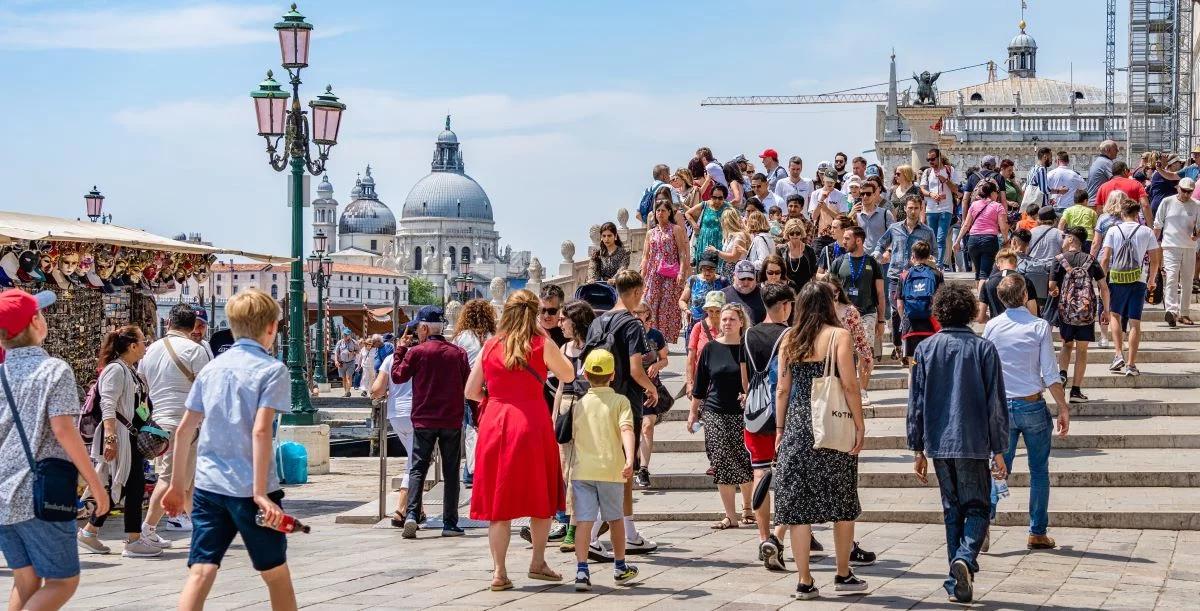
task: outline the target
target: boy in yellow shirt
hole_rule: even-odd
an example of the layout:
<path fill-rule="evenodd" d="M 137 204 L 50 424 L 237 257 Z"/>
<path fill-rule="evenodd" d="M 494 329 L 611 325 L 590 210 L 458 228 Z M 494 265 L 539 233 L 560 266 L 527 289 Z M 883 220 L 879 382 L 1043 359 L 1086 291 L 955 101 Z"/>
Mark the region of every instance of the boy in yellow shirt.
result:
<path fill-rule="evenodd" d="M 1090 206 L 1086 190 L 1080 190 L 1075 193 L 1074 204 L 1065 210 L 1059 223 L 1059 230 L 1066 231 L 1069 227 L 1076 226 L 1083 227 L 1087 234 L 1087 239 L 1082 246 L 1082 251 L 1086 253 L 1090 252 L 1094 233 L 1098 217 L 1095 209 Z"/>
<path fill-rule="evenodd" d="M 614 578 L 617 584 L 629 583 L 638 575 L 638 568 L 625 562 L 625 534 L 623 518 L 624 484 L 632 476 L 635 444 L 632 409 L 629 400 L 609 386 L 615 367 L 614 356 L 606 350 L 594 349 L 585 358 L 583 369 L 591 388 L 576 406 L 572 418 L 572 437 L 574 448 L 571 471 L 577 541 L 589 541 L 595 515 L 609 524 L 615 562 Z M 591 590 L 587 545 L 576 545 L 577 569 L 575 584 L 576 591 Z"/>

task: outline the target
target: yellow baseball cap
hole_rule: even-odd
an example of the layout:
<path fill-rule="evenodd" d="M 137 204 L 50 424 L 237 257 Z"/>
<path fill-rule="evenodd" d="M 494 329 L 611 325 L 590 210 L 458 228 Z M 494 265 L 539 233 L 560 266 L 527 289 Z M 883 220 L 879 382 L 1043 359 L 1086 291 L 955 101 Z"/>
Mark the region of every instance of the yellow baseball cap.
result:
<path fill-rule="evenodd" d="M 585 372 L 597 375 L 610 375 L 614 373 L 615 365 L 615 359 L 611 352 L 603 349 L 593 349 L 585 359 L 583 367 Z"/>

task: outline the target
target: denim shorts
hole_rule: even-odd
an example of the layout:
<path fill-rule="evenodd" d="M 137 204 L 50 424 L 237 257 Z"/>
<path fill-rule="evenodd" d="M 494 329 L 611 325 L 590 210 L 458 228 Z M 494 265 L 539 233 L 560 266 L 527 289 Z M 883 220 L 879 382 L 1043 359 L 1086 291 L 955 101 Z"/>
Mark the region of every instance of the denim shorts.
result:
<path fill-rule="evenodd" d="M 607 482 L 575 480 L 572 484 L 574 515 L 577 521 L 592 521 L 598 514 L 601 521 L 605 522 L 623 519 L 624 484 L 620 482 Z"/>
<path fill-rule="evenodd" d="M 9 568 L 14 570 L 32 566 L 37 577 L 45 579 L 68 579 L 80 575 L 80 565 L 76 540 L 75 521 L 52 522 L 34 518 L 19 523 L 0 525 L 0 547 Z"/>
<path fill-rule="evenodd" d="M 258 508 L 252 498 L 229 496 L 196 488 L 194 492 L 192 518 L 193 530 L 188 561 L 188 567 L 198 563 L 219 565 L 236 535 L 240 534 L 254 569 L 263 572 L 285 564 L 287 543 L 285 534 L 256 524 L 255 519 Z M 269 498 L 282 507 L 283 490 L 268 494 Z"/>

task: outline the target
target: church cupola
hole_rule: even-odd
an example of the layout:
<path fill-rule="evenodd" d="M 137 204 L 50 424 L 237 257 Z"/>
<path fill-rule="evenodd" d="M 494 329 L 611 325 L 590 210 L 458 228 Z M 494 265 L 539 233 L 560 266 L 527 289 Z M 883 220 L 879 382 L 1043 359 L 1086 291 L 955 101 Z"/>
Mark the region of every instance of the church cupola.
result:
<path fill-rule="evenodd" d="M 431 166 L 432 172 L 452 172 L 461 174 L 465 171 L 457 137 L 450 127 L 450 116 L 446 115 L 444 130 L 437 137 L 435 152 Z"/>
<path fill-rule="evenodd" d="M 1037 45 L 1035 40 L 1025 32 L 1026 22 L 1022 19 L 1019 23 L 1020 32 L 1010 42 L 1008 46 L 1008 57 L 1007 68 L 1010 77 L 1031 78 L 1036 77 L 1036 65 Z"/>

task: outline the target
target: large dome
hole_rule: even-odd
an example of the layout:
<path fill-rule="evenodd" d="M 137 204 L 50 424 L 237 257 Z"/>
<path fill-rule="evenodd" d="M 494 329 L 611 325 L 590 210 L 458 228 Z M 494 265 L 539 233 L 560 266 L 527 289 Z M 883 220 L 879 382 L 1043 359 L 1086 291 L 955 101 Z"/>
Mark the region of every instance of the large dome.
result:
<path fill-rule="evenodd" d="M 396 219 L 388 207 L 377 200 L 369 199 L 358 199 L 353 201 L 344 209 L 338 224 L 338 235 L 355 234 L 367 234 L 394 235 L 396 231 Z"/>
<path fill-rule="evenodd" d="M 402 218 L 442 217 L 479 219 L 489 221 L 494 220 L 490 200 L 481 186 L 473 179 L 467 175 L 453 172 L 433 172 L 416 183 L 407 196 L 402 212 Z"/>

